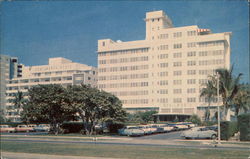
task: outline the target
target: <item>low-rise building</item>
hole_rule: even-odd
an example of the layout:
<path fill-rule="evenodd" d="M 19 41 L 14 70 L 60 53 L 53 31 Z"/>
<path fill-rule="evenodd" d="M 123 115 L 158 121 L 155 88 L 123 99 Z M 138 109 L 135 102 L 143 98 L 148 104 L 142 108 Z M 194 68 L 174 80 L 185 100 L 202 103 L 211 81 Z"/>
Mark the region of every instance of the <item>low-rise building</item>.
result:
<path fill-rule="evenodd" d="M 7 113 L 6 118 L 12 121 L 20 121 L 20 114 L 18 114 L 19 111 L 13 105 L 9 99 L 13 98 L 13 97 L 19 90 L 25 94 L 31 87 L 39 84 L 43 85 L 48 84 L 59 84 L 65 87 L 69 85 L 76 85 L 85 84 L 90 85 L 97 88 L 97 68 L 83 64 L 73 62 L 70 60 L 60 57 L 56 58 L 49 58 L 49 62 L 48 65 L 32 66 L 23 66 L 22 77 L 13 78 L 8 82 L 6 91 L 7 95 Z"/>

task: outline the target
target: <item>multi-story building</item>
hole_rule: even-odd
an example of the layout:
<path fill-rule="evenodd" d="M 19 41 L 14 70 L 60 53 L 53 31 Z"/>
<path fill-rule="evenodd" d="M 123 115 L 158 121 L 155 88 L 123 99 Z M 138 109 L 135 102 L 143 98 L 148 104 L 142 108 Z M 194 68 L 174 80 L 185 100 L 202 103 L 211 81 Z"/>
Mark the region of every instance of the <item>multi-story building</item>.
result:
<path fill-rule="evenodd" d="M 1 113 L 5 113 L 6 103 L 6 85 L 9 79 L 13 78 L 20 77 L 22 72 L 22 65 L 18 64 L 18 59 L 15 57 L 11 57 L 7 55 L 0 54 L 0 107 L 1 111 L 4 111 Z"/>
<path fill-rule="evenodd" d="M 123 42 L 119 40 L 115 41 L 108 39 L 98 40 L 98 86 L 99 88 L 117 95 L 122 101 L 125 108 L 129 111 L 148 110 L 155 110 L 159 111 L 158 115 L 166 120 L 178 117 L 182 119 L 193 114 L 199 114 L 199 110 L 207 106 L 206 98 L 200 98 L 200 91 L 208 79 L 208 75 L 213 74 L 217 68 L 230 68 L 230 32 L 220 33 L 213 33 L 208 29 L 200 29 L 197 25 L 180 27 L 174 27 L 169 17 L 162 11 L 155 11 L 153 12 L 148 12 L 145 19 L 146 25 L 146 36 L 145 40 Z"/>
<path fill-rule="evenodd" d="M 8 82 L 7 87 L 7 99 L 8 101 L 19 91 L 23 92 L 24 94 L 33 86 L 40 84 L 60 84 L 65 87 L 69 85 L 89 84 L 94 87 L 97 87 L 97 68 L 83 64 L 73 62 L 70 60 L 63 58 L 60 57 L 56 58 L 49 58 L 49 65 L 33 66 L 24 66 L 23 68 L 22 77 L 17 78 L 13 78 Z M 19 111 L 15 108 L 11 102 L 7 102 L 7 113 L 6 118 L 12 121 L 19 121 L 20 117 L 18 113 Z"/>

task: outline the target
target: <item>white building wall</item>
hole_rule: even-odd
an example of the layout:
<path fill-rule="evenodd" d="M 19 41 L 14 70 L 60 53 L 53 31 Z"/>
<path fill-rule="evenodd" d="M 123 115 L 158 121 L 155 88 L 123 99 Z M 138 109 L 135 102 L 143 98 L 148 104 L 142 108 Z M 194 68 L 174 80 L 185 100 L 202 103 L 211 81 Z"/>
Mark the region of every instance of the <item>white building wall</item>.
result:
<path fill-rule="evenodd" d="M 217 68 L 230 68 L 230 37 L 231 33 L 211 33 L 209 29 L 202 30 L 195 25 L 193 26 L 178 27 L 174 28 L 170 19 L 161 11 L 147 13 L 146 18 L 146 39 L 140 41 L 120 42 L 122 41 L 115 42 L 110 39 L 98 40 L 98 84 L 99 88 L 117 95 L 123 102 L 124 108 L 131 109 L 138 109 L 157 108 L 161 114 L 190 114 L 197 113 L 197 106 L 206 106 L 207 104 L 204 100 L 199 97 L 201 88 L 208 78 L 208 75 L 212 75 Z"/>

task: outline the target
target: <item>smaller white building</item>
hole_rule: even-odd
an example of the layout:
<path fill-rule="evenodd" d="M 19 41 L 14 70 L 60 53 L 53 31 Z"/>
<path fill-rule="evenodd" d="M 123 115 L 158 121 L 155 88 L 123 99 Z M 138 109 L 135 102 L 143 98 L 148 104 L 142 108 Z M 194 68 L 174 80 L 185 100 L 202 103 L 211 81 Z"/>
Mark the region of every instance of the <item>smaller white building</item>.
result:
<path fill-rule="evenodd" d="M 54 58 L 49 58 L 48 65 L 32 66 L 23 66 L 22 77 L 14 78 L 10 79 L 7 85 L 7 91 L 6 89 L 7 97 L 7 101 L 6 105 L 7 109 L 6 118 L 12 121 L 20 121 L 20 114 L 19 116 L 18 111 L 9 100 L 19 91 L 23 92 L 24 94 L 33 86 L 40 84 L 44 85 L 47 84 L 60 84 L 65 87 L 69 85 L 73 85 L 88 84 L 93 87 L 97 87 L 97 68 L 83 64 L 73 62 L 70 60 L 60 57 Z"/>

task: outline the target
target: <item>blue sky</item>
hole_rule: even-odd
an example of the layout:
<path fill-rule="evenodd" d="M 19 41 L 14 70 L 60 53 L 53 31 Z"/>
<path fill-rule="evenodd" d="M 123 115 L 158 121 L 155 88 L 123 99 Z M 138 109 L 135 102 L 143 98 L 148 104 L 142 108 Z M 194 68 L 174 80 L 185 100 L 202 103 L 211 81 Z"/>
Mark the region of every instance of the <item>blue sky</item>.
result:
<path fill-rule="evenodd" d="M 172 20 L 175 27 L 193 25 L 197 25 L 201 28 L 210 28 L 214 33 L 225 32 L 232 32 L 231 47 L 231 63 L 235 65 L 235 74 L 240 72 L 244 73 L 243 82 L 249 82 L 249 12 L 247 0 L 204 1 L 194 0 L 190 1 L 184 0 L 182 1 L 74 1 L 70 2 L 64 1 L 22 1 L 2 2 L 1 7 L 2 16 L 1 17 L 1 54 L 5 54 L 18 57 L 21 63 L 28 65 L 41 65 L 46 64 L 49 57 L 64 57 L 76 62 L 84 63 L 90 65 L 97 66 L 97 40 L 105 38 L 124 41 L 143 40 L 145 37 L 145 24 L 144 20 L 146 11 L 163 10 Z"/>

